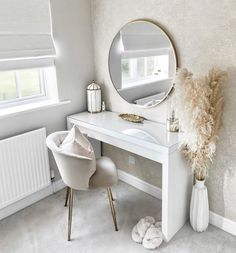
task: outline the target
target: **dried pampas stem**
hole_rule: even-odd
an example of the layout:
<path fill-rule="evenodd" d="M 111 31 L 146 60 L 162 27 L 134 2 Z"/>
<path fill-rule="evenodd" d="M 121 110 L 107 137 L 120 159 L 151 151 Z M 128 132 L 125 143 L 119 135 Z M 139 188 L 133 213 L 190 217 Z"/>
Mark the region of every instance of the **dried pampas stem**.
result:
<path fill-rule="evenodd" d="M 181 128 L 183 131 L 183 137 L 181 141 L 181 148 L 191 164 L 192 169 L 196 176 L 196 179 L 203 180 L 206 178 L 209 166 L 209 161 L 212 161 L 216 150 L 216 143 L 218 138 L 218 134 L 221 123 L 223 109 L 224 93 L 224 88 L 227 77 L 227 72 L 214 68 L 209 71 L 208 75 L 194 79 L 193 74 L 186 69 L 179 69 L 176 76 L 175 85 L 175 94 L 176 112 L 180 122 Z"/>

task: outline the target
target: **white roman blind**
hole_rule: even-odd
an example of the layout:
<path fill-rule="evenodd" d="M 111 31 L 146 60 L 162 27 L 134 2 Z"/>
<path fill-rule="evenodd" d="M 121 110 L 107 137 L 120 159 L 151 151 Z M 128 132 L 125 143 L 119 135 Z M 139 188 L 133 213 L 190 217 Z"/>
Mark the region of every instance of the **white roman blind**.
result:
<path fill-rule="evenodd" d="M 148 23 L 141 22 L 134 22 L 136 23 L 131 23 L 123 29 L 120 33 L 121 39 L 123 46 L 122 58 L 131 58 L 140 57 L 153 56 L 165 54 L 169 54 L 169 51 L 172 50 L 170 41 L 167 37 L 156 25 Z"/>
<path fill-rule="evenodd" d="M 51 19 L 50 4 L 49 0 L 0 0 L 0 70 L 21 68 L 28 67 L 27 65 L 35 67 L 46 65 L 51 65 L 53 58 L 56 54 L 54 43 L 52 35 Z M 25 60 L 29 58 L 29 62 Z M 33 60 L 37 58 L 37 62 Z"/>

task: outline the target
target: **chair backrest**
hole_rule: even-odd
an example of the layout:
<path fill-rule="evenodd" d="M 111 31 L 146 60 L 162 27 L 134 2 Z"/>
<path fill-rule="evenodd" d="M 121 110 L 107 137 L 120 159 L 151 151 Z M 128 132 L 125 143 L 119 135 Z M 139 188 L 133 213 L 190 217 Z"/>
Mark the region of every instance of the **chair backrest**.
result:
<path fill-rule="evenodd" d="M 94 151 L 93 152 L 92 158 L 82 156 L 74 154 L 62 153 L 64 152 L 60 149 L 60 145 L 68 134 L 68 131 L 61 131 L 50 134 L 47 138 L 46 141 L 48 147 L 52 152 L 54 157 L 60 173 L 63 181 L 66 185 L 74 189 L 79 190 L 87 190 L 89 187 L 89 182 L 90 178 L 94 173 L 96 169 L 96 161 Z"/>

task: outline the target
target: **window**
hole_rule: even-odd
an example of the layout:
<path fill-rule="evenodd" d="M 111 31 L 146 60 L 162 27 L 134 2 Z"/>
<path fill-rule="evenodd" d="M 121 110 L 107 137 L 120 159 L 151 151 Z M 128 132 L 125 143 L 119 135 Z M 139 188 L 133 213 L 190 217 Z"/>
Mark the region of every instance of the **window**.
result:
<path fill-rule="evenodd" d="M 123 58 L 121 63 L 122 65 L 122 87 L 127 87 L 131 85 L 136 85 L 148 82 L 156 81 L 164 79 L 169 78 L 169 55 L 159 55 L 157 56 L 138 57 L 136 58 Z"/>
<path fill-rule="evenodd" d="M 18 104 L 34 102 L 40 100 L 44 100 L 49 99 L 49 88 L 47 84 L 47 79 L 48 81 L 49 75 L 53 75 L 52 67 L 48 67 L 46 68 L 39 68 L 16 70 L 4 71 L 0 71 L 0 106 L 3 107 Z M 52 82 L 50 85 L 53 86 Z"/>
<path fill-rule="evenodd" d="M 0 108 L 6 110 L 0 110 L 0 114 L 9 111 L 18 111 L 41 104 L 53 103 L 58 101 L 58 94 L 56 84 L 56 77 L 54 60 L 56 56 L 56 51 L 52 34 L 52 27 L 50 7 L 50 0 L 29 1 L 10 0 L 12 1 L 4 1 L 0 9 L 0 32 L 1 36 L 0 51 Z"/>
<path fill-rule="evenodd" d="M 46 97 L 45 87 L 43 75 L 43 69 L 25 69 L 27 70 L 7 71 L 0 71 L 0 105 L 5 105 L 14 102 L 18 102 L 30 99 L 37 98 L 41 98 Z"/>

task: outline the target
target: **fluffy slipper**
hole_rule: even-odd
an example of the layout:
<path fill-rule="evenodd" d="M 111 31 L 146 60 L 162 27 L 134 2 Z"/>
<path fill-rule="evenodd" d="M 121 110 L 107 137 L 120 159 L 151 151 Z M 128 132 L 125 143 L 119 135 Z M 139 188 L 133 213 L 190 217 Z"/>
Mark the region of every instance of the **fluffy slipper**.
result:
<path fill-rule="evenodd" d="M 163 236 L 161 228 L 161 222 L 157 222 L 155 225 L 151 225 L 151 226 L 147 231 L 143 239 L 143 246 L 147 249 L 154 249 L 158 248 L 161 244 L 163 240 Z"/>
<path fill-rule="evenodd" d="M 154 224 L 156 228 L 160 228 L 162 231 L 162 221 L 158 221 Z"/>
<path fill-rule="evenodd" d="M 135 225 L 132 230 L 132 237 L 133 241 L 137 242 L 135 243 L 140 243 L 141 244 L 143 239 L 140 235 L 137 229 L 137 225 Z"/>
<path fill-rule="evenodd" d="M 146 216 L 146 217 L 141 219 L 134 227 L 132 231 L 132 238 L 135 242 L 140 243 L 142 243 L 144 237 L 146 233 L 146 232 L 151 225 L 155 223 L 155 219 L 154 218 L 150 216 Z"/>

